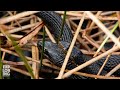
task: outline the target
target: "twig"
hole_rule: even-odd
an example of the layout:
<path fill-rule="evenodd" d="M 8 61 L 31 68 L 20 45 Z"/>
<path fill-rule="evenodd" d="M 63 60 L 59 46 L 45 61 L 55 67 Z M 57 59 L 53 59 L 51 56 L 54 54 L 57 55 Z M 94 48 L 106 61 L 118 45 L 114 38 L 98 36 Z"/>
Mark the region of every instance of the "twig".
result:
<path fill-rule="evenodd" d="M 11 40 L 8 36 L 7 34 L 9 33 L 5 32 L 5 30 L 3 26 L 1 24 L 0 26 L 0 30 L 5 37 L 6 37 L 8 41 L 12 41 Z"/>
<path fill-rule="evenodd" d="M 75 72 L 72 74 L 80 75 L 93 78 L 102 79 L 120 79 L 120 77 L 113 77 L 107 76 L 97 75 L 85 73 L 79 72 Z"/>
<path fill-rule="evenodd" d="M 31 76 L 29 73 L 25 71 L 14 67 L 10 67 L 11 70 L 16 71 L 25 75 L 30 76 Z"/>
<path fill-rule="evenodd" d="M 19 66 L 24 65 L 24 62 L 18 62 L 8 61 L 3 59 L 2 63 L 3 62 L 5 64 L 18 66 L 21 65 Z M 31 62 L 33 61 L 28 61 L 29 64 L 33 63 Z"/>
<path fill-rule="evenodd" d="M 93 57 L 95 57 L 97 54 L 102 48 L 109 38 L 109 36 L 107 36 L 98 49 Z M 113 33 L 116 29 L 118 26 L 118 22 L 117 22 L 114 27 L 111 31 L 110 33 Z"/>
<path fill-rule="evenodd" d="M 35 29 L 34 31 L 33 31 L 29 34 L 23 38 L 19 41 L 19 46 L 21 46 L 21 47 L 26 44 L 29 40 L 37 34 L 42 27 L 43 25 L 41 22 Z"/>
<path fill-rule="evenodd" d="M 74 72 L 73 74 L 82 76 L 94 78 L 103 79 L 120 79 L 120 77 L 109 77 L 111 76 L 107 77 L 109 76 L 96 75 L 86 73 L 80 72 Z M 48 63 L 44 63 L 45 66 L 58 70 L 60 70 L 60 68 L 54 65 L 52 65 Z M 42 71 L 49 72 L 53 73 L 53 71 L 49 71 L 51 70 L 47 71 L 49 70 L 44 70 Z M 59 71 L 54 71 L 55 74 L 59 74 Z M 65 72 L 71 71 L 69 70 L 65 70 Z"/>
<path fill-rule="evenodd" d="M 120 79 L 120 77 L 115 77 L 111 76 L 107 77 L 109 76 L 96 75 L 90 74 L 79 72 L 74 72 L 73 74 L 87 77 L 101 79 Z M 52 73 L 57 74 L 59 74 L 59 71 L 54 71 L 54 72 L 51 70 L 46 69 L 42 69 L 42 72 Z M 70 70 L 65 70 L 65 72 L 68 72 Z"/>
<path fill-rule="evenodd" d="M 108 12 L 103 12 L 99 15 L 103 16 L 113 14 L 117 11 L 106 11 Z"/>
<path fill-rule="evenodd" d="M 40 12 L 38 11 L 26 11 L 21 13 L 20 13 L 13 16 L 11 16 L 4 18 L 0 19 L 0 24 L 4 24 L 18 19 L 26 16 L 34 14 Z"/>
<path fill-rule="evenodd" d="M 6 32 L 10 33 L 13 33 L 24 30 L 30 28 L 31 28 L 39 24 L 38 22 L 36 23 L 35 23 L 23 26 L 16 28 L 15 28 Z"/>
<path fill-rule="evenodd" d="M 2 59 L 3 61 L 6 53 L 4 52 L 3 52 Z"/>
<path fill-rule="evenodd" d="M 33 62 L 32 65 L 33 72 L 36 80 L 37 79 L 39 78 L 39 64 L 35 62 Z M 38 60 L 39 62 L 39 52 L 37 46 L 32 46 L 32 58 Z M 36 19 L 31 19 L 31 24 L 35 23 L 36 21 Z M 36 36 L 32 38 L 32 40 L 36 40 L 38 38 Z M 31 30 L 33 29 L 32 27 Z"/>
<path fill-rule="evenodd" d="M 96 43 L 100 44 L 104 41 L 103 40 L 101 41 L 96 41 Z M 110 38 L 107 42 L 113 42 Z M 84 42 L 87 44 L 89 44 L 89 42 Z"/>
<path fill-rule="evenodd" d="M 21 35 L 11 34 L 11 37 L 19 39 L 23 37 L 23 35 Z M 0 35 L 0 36 L 4 36 L 5 35 Z"/>
<path fill-rule="evenodd" d="M 50 39 L 53 43 L 57 43 L 56 42 L 52 35 L 46 26 L 45 25 L 45 30 Z"/>
<path fill-rule="evenodd" d="M 16 20 L 14 21 L 19 25 L 17 26 L 21 27 L 20 23 Z M 7 11 L 11 16 L 15 16 L 11 13 L 13 12 Z"/>
<path fill-rule="evenodd" d="M 88 51 L 92 51 L 91 50 L 88 45 L 84 42 L 80 35 L 79 36 L 78 34 L 77 39 L 81 45 L 82 44 Z"/>
<path fill-rule="evenodd" d="M 97 37 L 99 35 L 103 34 L 105 32 L 102 31 L 100 31 L 90 36 L 92 38 Z"/>
<path fill-rule="evenodd" d="M 39 65 L 37 62 L 33 62 L 32 64 L 33 72 L 35 76 L 36 80 L 37 79 L 39 78 L 38 74 L 39 76 L 39 67 L 38 69 Z M 39 52 L 37 47 L 36 46 L 32 46 L 32 58 L 39 61 Z"/>
<path fill-rule="evenodd" d="M 85 43 L 80 35 L 79 36 L 78 34 L 77 39 L 80 43 L 81 44 L 89 51 L 91 50 L 87 44 Z M 74 25 L 75 24 L 75 28 L 77 29 L 77 26 L 73 21 L 70 20 L 70 22 Z M 74 31 L 75 31 L 75 30 L 74 29 Z"/>
<path fill-rule="evenodd" d="M 95 15 L 98 19 L 98 17 L 102 12 L 103 11 L 98 11 L 96 15 Z M 90 28 L 91 28 L 96 24 L 92 21 L 91 25 L 90 23 Z M 88 31 L 87 34 L 90 34 L 90 32 L 92 29 Z"/>
<path fill-rule="evenodd" d="M 86 34 L 83 34 L 82 38 L 83 37 L 84 38 L 91 44 L 95 47 L 98 48 L 100 47 L 99 44 L 95 43 L 95 42 L 91 37 Z M 105 52 L 105 50 L 103 49 L 100 50 L 103 52 Z"/>
<path fill-rule="evenodd" d="M 84 12 L 83 17 L 80 21 L 77 29 L 74 36 L 70 46 L 66 55 L 64 62 L 62 66 L 59 74 L 58 79 L 61 79 L 62 76 L 66 67 L 68 60 L 70 56 L 75 43 L 80 30 L 81 30 L 81 27 L 83 23 L 85 14 Z"/>
<path fill-rule="evenodd" d="M 1 51 L 5 51 L 4 52 L 17 56 L 18 57 L 20 56 L 16 53 L 12 51 L 2 48 L 1 47 Z M 35 62 L 40 63 L 40 61 L 33 59 L 27 56 L 24 56 L 29 60 Z"/>
<path fill-rule="evenodd" d="M 111 55 L 110 53 L 106 58 L 106 59 L 98 72 L 97 75 L 101 75 L 100 74 L 102 71 L 105 65 L 109 59 L 109 58 Z"/>
<path fill-rule="evenodd" d="M 69 18 L 71 20 L 78 20 L 82 18 L 83 14 L 70 12 L 68 12 L 65 14 L 73 17 Z M 98 16 L 98 19 L 101 20 L 118 20 L 118 18 L 117 17 L 113 17 L 109 16 L 109 17 Z M 62 14 L 65 12 L 57 11 L 56 10 L 57 13 Z M 89 16 L 85 16 L 85 19 L 90 19 L 90 17 Z"/>
<path fill-rule="evenodd" d="M 115 51 L 119 50 L 119 47 L 117 46 L 115 47 L 114 47 L 111 49 L 96 57 L 82 64 L 75 68 L 64 74 L 62 78 L 65 78 L 69 76 L 73 73 L 84 68 L 89 65 L 95 62 L 96 61 L 97 61 L 101 58 Z"/>
<path fill-rule="evenodd" d="M 96 29 L 100 27 L 97 26 L 92 27 L 90 28 L 91 27 L 86 28 L 81 31 L 82 32 L 86 31 L 86 32 L 90 30 L 91 29 Z M 106 26 L 106 25 L 109 26 L 109 25 L 114 23 L 115 22 L 111 22 L 103 24 Z M 113 28 L 111 25 L 110 28 Z M 109 27 L 108 26 L 108 28 L 109 28 Z"/>
<path fill-rule="evenodd" d="M 113 68 L 110 72 L 105 75 L 105 76 L 109 76 L 113 74 L 113 73 L 119 69 L 120 69 L 120 64 L 117 65 L 117 66 Z"/>
<path fill-rule="evenodd" d="M 96 15 L 94 16 L 98 17 L 102 12 L 103 11 L 98 11 Z M 93 21 L 90 26 L 90 28 L 94 26 L 95 24 Z"/>
<path fill-rule="evenodd" d="M 21 19 L 17 21 L 20 23 L 20 24 L 25 22 L 35 17 L 35 15 L 30 15 L 32 16 L 20 18 Z M 11 26 L 16 26 L 18 24 L 16 23 L 15 23 Z"/>
<path fill-rule="evenodd" d="M 98 19 L 89 11 L 85 11 L 90 18 L 101 28 L 102 31 L 103 29 L 103 33 L 104 31 L 106 35 L 110 37 L 113 41 L 115 43 L 119 46 L 120 49 L 120 43 L 118 39 L 117 41 L 117 38 L 112 34 L 110 32 Z"/>

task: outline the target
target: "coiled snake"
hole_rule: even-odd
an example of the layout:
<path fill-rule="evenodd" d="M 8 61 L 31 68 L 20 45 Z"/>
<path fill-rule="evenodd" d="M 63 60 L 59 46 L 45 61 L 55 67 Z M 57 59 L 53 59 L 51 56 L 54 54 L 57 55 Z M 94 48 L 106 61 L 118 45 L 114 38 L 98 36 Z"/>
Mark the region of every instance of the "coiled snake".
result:
<path fill-rule="evenodd" d="M 73 37 L 72 33 L 70 29 L 66 23 L 65 22 L 64 27 L 63 34 L 61 39 L 61 43 L 63 47 L 61 50 L 61 46 L 60 48 L 58 44 L 53 43 L 50 41 L 45 41 L 45 54 L 49 59 L 54 64 L 60 67 L 61 67 L 64 61 L 65 56 L 65 54 L 66 56 L 65 51 L 68 49 Z M 59 37 L 62 24 L 62 18 L 56 13 L 52 11 L 40 11 L 38 14 L 38 15 L 43 21 L 48 28 L 53 34 L 56 40 Z M 72 53 L 66 67 L 68 69 L 72 69 L 85 62 L 91 59 L 92 57 L 86 55 L 81 52 L 78 48 L 74 46 Z M 101 75 L 104 75 L 109 71 L 114 68 L 114 67 L 120 63 L 120 56 L 118 55 L 111 55 L 104 68 L 102 72 L 101 71 Z M 105 56 L 104 58 L 100 58 L 102 59 L 92 64 L 81 70 L 81 71 L 93 74 L 97 74 L 101 66 L 106 58 Z M 79 79 L 77 78 L 85 79 L 86 77 L 74 75 L 71 75 L 72 78 Z M 42 41 L 38 41 L 38 47 L 41 47 L 42 45 Z M 117 72 L 117 75 L 119 75 L 120 73 L 119 69 Z"/>

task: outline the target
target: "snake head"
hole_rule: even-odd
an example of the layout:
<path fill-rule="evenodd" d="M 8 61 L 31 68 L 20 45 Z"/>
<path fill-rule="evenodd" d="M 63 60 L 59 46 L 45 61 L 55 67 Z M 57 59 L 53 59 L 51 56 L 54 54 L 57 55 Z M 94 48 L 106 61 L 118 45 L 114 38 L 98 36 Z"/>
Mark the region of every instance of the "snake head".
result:
<path fill-rule="evenodd" d="M 60 48 L 57 44 L 50 41 L 45 41 L 44 46 L 44 55 L 52 62 L 56 65 L 61 67 L 64 60 L 65 56 L 64 50 Z M 43 45 L 43 42 L 42 41 L 38 41 L 37 45 L 39 49 L 40 51 Z"/>
<path fill-rule="evenodd" d="M 52 62 L 56 65 L 60 67 L 61 67 L 64 61 L 67 51 L 69 48 L 69 46 L 70 44 L 66 42 L 62 41 L 59 43 L 61 43 L 59 47 L 59 44 L 54 43 L 50 41 L 45 41 L 44 48 L 44 55 Z M 81 64 L 82 58 L 82 52 L 76 47 L 74 47 L 72 51 L 71 55 L 68 62 L 68 67 L 67 65 L 68 69 L 75 68 L 76 66 L 76 64 Z M 43 43 L 42 45 L 43 42 L 42 41 L 38 41 L 37 45 L 40 51 L 40 48 L 41 50 Z M 73 62 L 75 63 L 71 65 L 72 62 Z"/>

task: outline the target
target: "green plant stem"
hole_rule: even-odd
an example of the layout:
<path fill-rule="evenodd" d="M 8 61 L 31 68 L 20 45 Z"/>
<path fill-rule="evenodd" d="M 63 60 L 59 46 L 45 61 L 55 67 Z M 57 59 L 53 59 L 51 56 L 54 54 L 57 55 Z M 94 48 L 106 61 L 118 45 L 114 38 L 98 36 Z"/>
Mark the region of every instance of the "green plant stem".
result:
<path fill-rule="evenodd" d="M 100 46 L 98 50 L 96 51 L 99 52 L 100 51 L 109 38 L 109 36 L 107 36 Z M 119 23 L 117 22 L 114 27 L 110 32 L 113 33 L 116 29 L 118 27 Z"/>
<path fill-rule="evenodd" d="M 33 79 L 35 79 L 35 77 L 33 73 L 32 67 L 28 64 L 26 57 L 24 55 L 22 50 L 12 38 L 12 37 L 9 36 L 9 38 L 10 38 L 12 43 L 14 46 L 14 48 L 18 55 L 20 56 L 21 60 L 23 60 L 24 63 L 28 71 Z"/>
<path fill-rule="evenodd" d="M 62 36 L 63 32 L 64 28 L 63 30 L 64 26 L 66 17 L 66 12 L 68 11 L 64 11 L 63 20 L 62 21 L 62 25 L 59 37 L 58 36 L 57 44 L 58 44 Z"/>
<path fill-rule="evenodd" d="M 27 60 L 23 53 L 21 48 L 19 47 L 21 46 L 18 46 L 14 39 L 10 36 L 10 34 L 4 32 L 5 30 L 4 31 L 2 27 L 1 30 L 2 31 L 3 31 L 4 34 L 7 35 L 7 36 L 12 43 L 12 45 L 13 45 L 15 50 L 20 57 L 22 61 L 23 60 L 24 63 L 28 71 L 33 79 L 35 79 L 35 77 L 33 73 L 33 69 L 32 68 L 27 61 Z"/>
<path fill-rule="evenodd" d="M 41 72 L 42 63 L 44 55 L 44 51 L 45 41 L 45 28 L 43 28 L 43 34 L 42 47 L 41 55 L 40 62 L 40 70 Z"/>

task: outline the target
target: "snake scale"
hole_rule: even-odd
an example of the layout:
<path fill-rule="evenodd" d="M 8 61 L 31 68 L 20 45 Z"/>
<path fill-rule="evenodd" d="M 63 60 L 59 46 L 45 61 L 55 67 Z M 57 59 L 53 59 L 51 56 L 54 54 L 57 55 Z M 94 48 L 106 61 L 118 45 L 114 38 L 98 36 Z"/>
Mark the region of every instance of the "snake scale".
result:
<path fill-rule="evenodd" d="M 61 50 L 61 48 L 58 44 L 54 43 L 53 43 L 50 41 L 45 41 L 45 52 L 44 52 L 47 57 L 48 57 L 51 62 L 57 66 L 61 67 L 64 61 L 65 55 L 66 55 L 65 51 L 67 51 L 71 42 L 73 38 L 73 36 L 71 30 L 68 26 L 66 22 L 64 25 L 63 32 L 63 34 L 61 38 L 61 41 L 60 41 L 63 47 Z M 56 13 L 53 11 L 40 11 L 38 14 L 39 18 L 40 17 L 47 27 L 51 32 L 54 36 L 56 40 L 59 37 L 61 29 L 62 24 L 62 20 L 61 16 Z M 73 49 L 70 57 L 66 67 L 68 69 L 72 69 L 85 62 L 91 59 L 93 57 L 89 56 L 88 56 L 84 54 L 83 54 L 75 45 Z M 118 55 L 111 55 L 104 68 L 101 73 L 101 75 L 104 75 L 120 63 L 120 56 Z M 94 63 L 81 70 L 80 71 L 93 74 L 97 74 L 104 61 L 106 58 L 107 57 L 103 57 L 103 58 L 100 59 L 102 60 L 97 61 Z M 71 75 L 70 78 L 79 79 L 84 79 L 88 77 L 79 76 L 75 75 Z M 38 41 L 38 44 L 37 44 L 39 48 L 42 47 L 42 41 Z M 118 75 L 120 75 L 120 71 L 119 70 L 115 73 Z"/>

